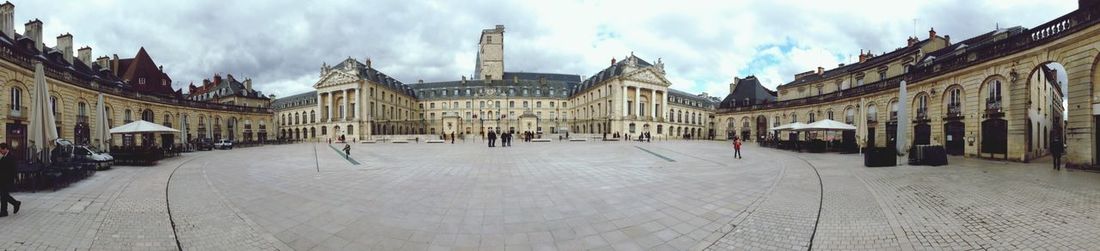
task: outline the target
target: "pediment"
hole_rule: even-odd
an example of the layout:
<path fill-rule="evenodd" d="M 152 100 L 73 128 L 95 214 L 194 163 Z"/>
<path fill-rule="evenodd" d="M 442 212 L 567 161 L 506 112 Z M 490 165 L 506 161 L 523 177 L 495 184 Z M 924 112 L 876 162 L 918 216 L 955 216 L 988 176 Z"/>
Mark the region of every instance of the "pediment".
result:
<path fill-rule="evenodd" d="M 332 70 L 325 74 L 313 87 L 318 88 L 329 86 L 334 86 L 348 83 L 358 81 L 359 79 L 357 76 L 340 71 Z"/>
<path fill-rule="evenodd" d="M 630 73 L 625 77 L 626 79 L 636 81 L 659 85 L 668 86 L 672 84 L 660 74 L 656 72 L 651 68 L 644 68 Z"/>

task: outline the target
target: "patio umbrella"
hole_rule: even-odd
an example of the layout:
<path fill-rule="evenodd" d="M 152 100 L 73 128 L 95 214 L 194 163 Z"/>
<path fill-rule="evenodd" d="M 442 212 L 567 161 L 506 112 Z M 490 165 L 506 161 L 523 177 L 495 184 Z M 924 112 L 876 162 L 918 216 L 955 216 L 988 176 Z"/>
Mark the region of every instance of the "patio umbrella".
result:
<path fill-rule="evenodd" d="M 138 120 L 121 126 L 110 129 L 110 134 L 128 134 L 151 133 L 175 133 L 180 131 L 178 130 L 161 125 L 146 121 L 142 120 Z"/>
<path fill-rule="evenodd" d="M 867 108 L 866 103 L 864 98 L 860 98 L 860 111 L 856 118 L 856 122 L 858 126 L 857 133 L 858 142 L 862 142 L 858 145 L 860 145 L 860 153 L 862 153 L 862 148 L 868 146 L 869 144 L 873 144 L 873 142 L 869 143 L 865 141 L 867 141 L 867 118 L 866 120 L 867 112 Z"/>
<path fill-rule="evenodd" d="M 97 99 L 97 112 L 96 110 L 97 118 L 96 125 L 94 131 L 92 132 L 95 143 L 94 147 L 105 152 L 109 152 L 112 137 L 109 130 L 109 119 L 104 102 L 104 95 L 100 93 Z"/>
<path fill-rule="evenodd" d="M 773 128 L 773 130 L 778 131 L 798 131 L 804 129 L 807 125 L 801 122 L 796 122 L 792 123 L 783 125 Z"/>
<path fill-rule="evenodd" d="M 843 123 L 833 120 L 828 119 L 824 119 L 807 125 L 800 129 L 792 129 L 798 131 L 844 131 L 854 130 L 858 129 L 854 126 Z"/>
<path fill-rule="evenodd" d="M 35 64 L 35 83 L 34 92 L 32 98 L 32 110 L 28 117 L 30 122 L 29 129 L 29 140 L 33 141 L 36 149 L 30 149 L 33 151 L 42 151 L 40 156 L 43 161 L 48 160 L 48 152 L 49 142 L 58 138 L 54 114 L 49 103 L 50 98 L 48 86 L 46 82 L 43 64 L 39 62 Z"/>
<path fill-rule="evenodd" d="M 909 127 L 908 106 L 908 100 L 907 85 L 906 81 L 902 80 L 899 87 L 899 96 L 897 120 L 898 120 L 896 134 L 896 149 L 901 156 L 904 156 L 907 150 L 906 146 L 908 142 L 907 132 Z"/>

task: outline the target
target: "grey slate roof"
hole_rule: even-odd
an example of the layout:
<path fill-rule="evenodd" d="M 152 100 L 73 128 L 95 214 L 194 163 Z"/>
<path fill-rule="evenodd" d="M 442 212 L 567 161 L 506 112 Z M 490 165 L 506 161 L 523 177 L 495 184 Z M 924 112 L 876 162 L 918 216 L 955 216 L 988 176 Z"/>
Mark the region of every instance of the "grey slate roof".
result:
<path fill-rule="evenodd" d="M 347 68 L 349 64 L 356 69 L 359 77 L 379 84 L 397 92 L 401 92 L 411 96 L 416 97 L 412 89 L 400 81 L 383 73 L 356 60 L 349 57 L 349 58 L 332 67 L 332 69 L 343 69 Z"/>
<path fill-rule="evenodd" d="M 749 76 L 739 81 L 732 93 L 728 94 L 721 102 L 718 108 L 730 108 L 734 107 L 745 106 L 744 102 L 747 98 L 750 104 L 760 104 L 770 102 L 774 102 L 777 100 L 776 93 L 762 86 L 758 79 L 754 76 Z"/>
<path fill-rule="evenodd" d="M 479 95 L 481 91 L 491 88 L 495 89 L 498 93 L 505 93 L 512 92 L 511 96 L 558 98 L 565 99 L 569 97 L 570 91 L 581 80 L 578 75 L 542 73 L 506 72 L 503 80 L 494 80 L 487 82 L 483 80 L 465 80 L 417 83 L 408 85 L 417 93 L 418 98 L 423 100 L 450 99 L 466 97 Z M 523 90 L 528 90 L 525 95 Z M 458 91 L 457 96 L 454 90 Z"/>
<path fill-rule="evenodd" d="M 714 106 L 715 100 L 703 97 L 693 94 L 669 88 L 669 98 L 672 103 L 676 103 L 684 105 L 689 105 L 699 107 L 708 108 Z M 691 104 L 692 100 L 696 104 L 694 105 Z"/>
<path fill-rule="evenodd" d="M 642 68 L 654 66 L 641 58 L 631 55 L 621 61 L 618 61 L 585 80 L 575 87 L 572 93 L 582 92 L 609 79 L 622 75 L 625 69 L 631 60 L 636 60 L 636 67 Z"/>
<path fill-rule="evenodd" d="M 317 91 L 310 91 L 308 92 L 302 93 L 280 98 L 275 99 L 272 103 L 272 108 L 276 110 L 282 110 L 304 106 L 316 105 L 317 99 Z"/>

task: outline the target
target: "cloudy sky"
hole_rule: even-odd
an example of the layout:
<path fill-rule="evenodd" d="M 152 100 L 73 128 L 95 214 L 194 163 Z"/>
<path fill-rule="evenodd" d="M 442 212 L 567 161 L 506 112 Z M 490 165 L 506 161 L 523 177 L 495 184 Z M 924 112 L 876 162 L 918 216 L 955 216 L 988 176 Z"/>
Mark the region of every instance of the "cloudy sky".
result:
<path fill-rule="evenodd" d="M 770 88 L 792 80 L 795 73 L 852 62 L 863 48 L 878 54 L 904 46 L 907 37 L 915 34 L 925 40 L 929 27 L 957 41 L 1001 27 L 1017 26 L 1032 27 L 1075 10 L 1077 0 L 1055 0 L 799 1 L 777 0 L 747 1 L 657 1 L 639 0 L 581 1 L 410 1 L 292 0 L 238 1 L 226 0 L 148 1 L 130 0 L 11 0 L 16 6 L 16 23 L 21 24 L 35 17 L 44 21 L 46 44 L 53 47 L 57 34 L 73 33 L 75 47 L 92 46 L 94 56 L 115 54 L 131 58 L 142 45 L 173 78 L 176 89 L 219 73 L 252 78 L 257 89 L 280 96 L 309 91 L 317 80 L 322 62 L 336 63 L 350 56 L 360 60 L 371 57 L 374 67 L 404 82 L 454 80 L 473 73 L 479 31 L 497 24 L 505 25 L 505 70 L 578 74 L 586 77 L 606 67 L 610 60 L 633 53 L 652 62 L 661 57 L 675 89 L 724 97 L 734 76 L 756 75 Z"/>

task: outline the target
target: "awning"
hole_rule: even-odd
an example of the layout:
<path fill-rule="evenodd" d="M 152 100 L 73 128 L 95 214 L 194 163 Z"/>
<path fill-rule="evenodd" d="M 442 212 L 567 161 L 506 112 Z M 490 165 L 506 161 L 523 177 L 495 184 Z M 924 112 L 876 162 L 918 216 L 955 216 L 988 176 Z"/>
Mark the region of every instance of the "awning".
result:
<path fill-rule="evenodd" d="M 807 126 L 806 124 L 799 122 L 795 122 L 793 123 L 787 124 L 772 128 L 772 130 L 777 131 L 793 130 L 796 131 L 801 130 Z"/>
<path fill-rule="evenodd" d="M 800 131 L 842 131 L 857 130 L 857 127 L 851 125 L 828 119 L 824 119 L 807 125 L 801 129 L 794 129 Z"/>
<path fill-rule="evenodd" d="M 110 129 L 110 134 L 123 134 L 146 133 L 175 133 L 180 131 L 178 130 L 143 120 L 139 120 L 121 126 Z"/>

